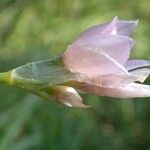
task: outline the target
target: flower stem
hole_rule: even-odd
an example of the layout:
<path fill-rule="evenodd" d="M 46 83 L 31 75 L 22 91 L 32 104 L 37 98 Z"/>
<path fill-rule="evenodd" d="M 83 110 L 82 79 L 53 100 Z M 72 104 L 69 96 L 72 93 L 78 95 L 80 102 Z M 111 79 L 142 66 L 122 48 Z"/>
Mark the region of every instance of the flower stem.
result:
<path fill-rule="evenodd" d="M 3 83 L 8 85 L 12 85 L 13 82 L 10 70 L 9 72 L 6 72 L 0 73 L 0 83 Z"/>

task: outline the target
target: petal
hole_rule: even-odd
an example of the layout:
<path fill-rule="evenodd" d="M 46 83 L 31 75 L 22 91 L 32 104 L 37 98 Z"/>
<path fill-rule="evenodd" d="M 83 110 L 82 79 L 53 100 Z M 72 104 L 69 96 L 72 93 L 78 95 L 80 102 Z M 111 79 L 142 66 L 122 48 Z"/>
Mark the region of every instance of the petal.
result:
<path fill-rule="evenodd" d="M 127 74 L 128 74 L 127 70 L 119 63 L 114 59 L 112 58 L 106 53 L 103 50 L 95 48 L 85 47 L 72 47 L 72 46 L 67 49 L 67 51 L 62 55 L 62 59 L 64 63 L 64 64 L 67 68 L 71 70 L 71 72 L 75 72 L 87 75 L 98 75 L 113 74 L 117 72 L 123 72 Z"/>
<path fill-rule="evenodd" d="M 121 35 L 128 36 L 132 33 L 134 29 L 138 24 L 138 20 L 136 21 L 131 21 L 119 20 L 117 29 L 117 33 Z"/>
<path fill-rule="evenodd" d="M 82 84 L 82 83 L 87 85 L 91 85 L 95 86 L 104 87 L 113 86 L 119 83 L 120 85 L 120 83 L 127 84 L 135 82 L 135 81 L 144 82 L 147 77 L 148 77 L 150 73 L 150 69 L 144 68 L 145 69 L 141 69 L 135 70 L 131 72 L 130 73 L 130 74 L 121 73 L 113 74 L 104 75 L 100 76 L 102 75 L 94 76 L 86 76 L 81 74 L 77 74 L 79 75 L 75 77 L 74 78 L 73 82 L 74 81 L 70 86 L 77 88 L 76 86 Z M 82 90 L 81 88 L 80 90 Z"/>
<path fill-rule="evenodd" d="M 103 33 L 103 34 L 106 33 L 106 30 L 109 36 L 112 32 L 113 33 L 112 31 L 116 29 L 117 18 L 116 16 L 113 20 L 113 21 L 98 25 L 90 27 L 81 33 L 80 34 L 77 38 L 76 40 L 77 40 L 83 37 L 97 36 Z"/>
<path fill-rule="evenodd" d="M 88 85 L 85 86 L 84 84 L 84 91 L 82 86 L 82 89 L 83 91 L 94 94 L 102 96 L 105 96 L 119 98 L 127 98 L 144 97 L 150 97 L 150 87 L 149 85 L 145 85 L 136 83 L 131 83 L 127 84 L 118 84 L 111 86 L 102 87 L 98 86 Z"/>
<path fill-rule="evenodd" d="M 82 103 L 82 99 L 79 94 L 78 94 L 74 88 L 66 86 L 55 86 L 54 88 L 53 86 L 53 91 L 54 91 L 52 95 L 58 103 L 71 107 L 76 107 L 85 108 L 90 107 Z"/>
<path fill-rule="evenodd" d="M 150 74 L 150 69 L 146 68 L 142 68 L 144 69 L 138 69 L 131 72 L 131 74 L 134 78 L 135 76 L 135 81 L 138 81 L 143 83 L 147 78 Z"/>
<path fill-rule="evenodd" d="M 84 47 L 84 46 L 93 48 L 97 48 L 101 49 L 107 53 L 108 55 L 116 60 L 120 63 L 123 64 L 128 60 L 130 53 L 131 49 L 135 43 L 136 42 L 132 39 L 131 38 L 120 35 L 110 35 L 108 36 L 92 36 L 81 38 L 70 45 L 69 49 L 72 49 L 76 47 Z"/>
<path fill-rule="evenodd" d="M 40 90 L 30 90 L 30 92 L 34 94 L 44 98 L 47 99 L 52 100 L 60 104 L 65 105 L 71 107 L 75 107 L 86 108 L 91 107 L 82 103 L 82 99 L 79 94 L 78 94 L 74 88 L 67 86 L 63 86 L 59 85 L 61 86 L 50 86 Z"/>
<path fill-rule="evenodd" d="M 94 36 L 102 34 L 103 32 L 108 33 L 108 34 L 113 33 L 121 35 L 128 36 L 132 33 L 134 29 L 138 24 L 138 20 L 136 21 L 130 21 L 122 20 L 118 20 L 116 16 L 113 20 L 113 21 L 98 25 L 94 26 L 91 27 L 82 32 L 77 38 L 78 39 L 82 37 L 93 36 L 94 34 Z M 106 32 L 106 31 L 110 31 L 110 32 Z M 114 33 L 116 32 L 117 29 L 117 33 Z M 112 31 L 116 31 L 114 32 L 112 32 Z"/>
<path fill-rule="evenodd" d="M 113 87 L 109 88 L 102 88 L 99 92 L 106 96 L 114 97 L 119 98 L 128 98 L 143 97 L 149 97 L 150 95 L 150 86 L 148 85 L 144 85 L 136 83 L 131 83 L 129 84 L 119 84 Z"/>
<path fill-rule="evenodd" d="M 139 68 L 146 67 L 150 66 L 150 61 L 148 60 L 140 60 L 136 59 L 138 60 L 129 60 L 125 63 L 124 67 L 125 66 L 126 69 L 127 67 L 127 70 L 130 70 Z"/>

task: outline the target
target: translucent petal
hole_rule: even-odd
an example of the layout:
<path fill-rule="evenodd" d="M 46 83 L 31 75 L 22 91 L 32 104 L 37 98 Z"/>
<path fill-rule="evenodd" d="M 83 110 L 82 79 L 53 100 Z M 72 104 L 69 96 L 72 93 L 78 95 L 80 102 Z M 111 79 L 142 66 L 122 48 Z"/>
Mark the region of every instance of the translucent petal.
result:
<path fill-rule="evenodd" d="M 82 103 L 82 99 L 79 94 L 78 94 L 74 88 L 66 86 L 56 86 L 54 87 L 53 88 L 53 92 L 52 96 L 54 97 L 55 101 L 64 105 L 71 107 L 76 107 L 85 108 L 90 107 Z"/>
<path fill-rule="evenodd" d="M 67 51 L 63 54 L 62 58 L 65 65 L 68 68 L 73 72 L 76 72 L 87 75 L 101 75 L 112 74 L 118 72 L 123 72 L 127 74 L 128 74 L 127 70 L 119 63 L 114 59 L 110 57 L 107 53 L 100 49 L 87 47 L 69 47 Z"/>
<path fill-rule="evenodd" d="M 149 85 L 145 85 L 136 83 L 132 83 L 128 84 L 119 84 L 115 86 L 114 87 L 101 89 L 99 92 L 103 94 L 102 95 L 113 97 L 122 98 L 128 98 L 143 97 L 149 97 L 150 95 L 150 87 Z"/>
<path fill-rule="evenodd" d="M 82 37 L 92 36 L 95 35 L 93 36 L 100 35 L 104 30 L 108 29 L 108 25 L 110 27 L 115 27 L 115 28 L 112 29 L 115 29 L 116 28 L 117 32 L 117 34 L 121 35 L 128 36 L 132 33 L 134 29 L 138 24 L 138 20 L 136 21 L 130 21 L 122 20 L 118 20 L 116 16 L 113 20 L 113 21 L 98 25 L 91 27 L 87 29 L 80 34 L 77 39 L 81 38 Z M 108 32 L 108 34 L 112 33 L 114 32 Z"/>
<path fill-rule="evenodd" d="M 94 94 L 102 96 L 105 96 L 119 98 L 127 98 L 144 97 L 150 97 L 150 87 L 149 85 L 145 85 L 136 83 L 123 84 L 119 83 L 111 86 L 107 86 L 103 87 L 103 86 L 85 85 L 87 86 L 84 85 L 84 90 L 82 86 L 82 89 L 83 91 Z"/>
<path fill-rule="evenodd" d="M 125 64 L 124 66 L 126 66 L 124 67 L 128 69 L 126 70 L 130 70 L 139 68 L 146 67 L 150 66 L 150 61 L 148 60 L 142 60 L 138 59 L 140 60 L 136 59 L 138 60 L 128 60 Z"/>
<path fill-rule="evenodd" d="M 112 86 L 119 83 L 127 84 L 135 82 L 135 81 L 144 82 L 147 77 L 148 77 L 150 73 L 150 69 L 144 68 L 145 69 L 141 69 L 135 70 L 131 72 L 129 73 L 131 74 L 120 73 L 114 74 L 110 74 L 101 76 L 97 75 L 99 76 L 94 76 L 88 77 L 90 76 L 85 76 L 81 75 L 73 79 L 76 79 L 73 81 L 77 82 L 81 82 L 79 84 L 81 83 L 82 85 L 82 82 L 88 84 L 92 85 L 97 86 L 103 87 Z M 73 85 L 72 85 L 70 86 L 75 86 Z"/>
<path fill-rule="evenodd" d="M 150 69 L 146 68 L 142 68 L 144 69 L 138 69 L 131 72 L 131 74 L 134 78 L 135 76 L 135 81 L 139 81 L 143 83 L 147 78 L 150 74 Z"/>
<path fill-rule="evenodd" d="M 118 22 L 117 33 L 121 35 L 128 36 L 132 33 L 134 29 L 138 24 L 138 19 L 137 21 L 133 21 L 119 20 Z"/>
<path fill-rule="evenodd" d="M 110 35 L 108 36 L 91 36 L 83 38 L 81 38 L 70 45 L 67 50 L 68 55 L 70 55 L 74 53 L 74 51 L 80 51 L 76 49 L 78 49 L 82 50 L 81 47 L 90 47 L 91 49 L 91 50 L 96 48 L 98 49 L 102 49 L 104 51 L 111 57 L 120 63 L 123 64 L 128 60 L 130 53 L 130 51 L 133 46 L 135 42 L 134 40 L 128 37 L 123 36 L 119 35 Z M 72 61 L 76 61 L 78 60 L 74 60 Z"/>

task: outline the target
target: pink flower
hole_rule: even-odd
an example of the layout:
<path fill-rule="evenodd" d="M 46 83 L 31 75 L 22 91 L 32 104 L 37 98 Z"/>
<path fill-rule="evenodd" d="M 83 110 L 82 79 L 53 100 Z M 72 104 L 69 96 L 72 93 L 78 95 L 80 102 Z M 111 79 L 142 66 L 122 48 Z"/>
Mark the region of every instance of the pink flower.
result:
<path fill-rule="evenodd" d="M 112 20 L 114 21 L 91 27 L 80 34 L 77 38 L 67 49 L 61 56 L 61 59 L 64 65 L 71 73 L 75 74 L 75 78 L 71 81 L 66 83 L 66 87 L 70 87 L 70 89 L 64 89 L 63 93 L 61 88 L 57 90 L 60 91 L 60 95 L 66 93 L 69 93 L 69 102 L 67 99 L 67 94 L 66 94 L 64 99 L 63 97 L 61 102 L 69 106 L 74 106 L 81 107 L 86 106 L 81 103 L 81 98 L 75 90 L 76 89 L 89 93 L 91 93 L 102 96 L 106 96 L 120 98 L 148 97 L 150 96 L 150 86 L 139 83 L 135 83 L 136 81 L 143 82 L 147 78 L 150 73 L 150 69 L 144 67 L 150 66 L 150 61 L 142 60 L 130 60 L 129 58 L 130 52 L 135 42 L 132 38 L 129 37 L 133 30 L 137 25 L 139 21 L 130 21 L 118 20 L 117 17 Z"/>

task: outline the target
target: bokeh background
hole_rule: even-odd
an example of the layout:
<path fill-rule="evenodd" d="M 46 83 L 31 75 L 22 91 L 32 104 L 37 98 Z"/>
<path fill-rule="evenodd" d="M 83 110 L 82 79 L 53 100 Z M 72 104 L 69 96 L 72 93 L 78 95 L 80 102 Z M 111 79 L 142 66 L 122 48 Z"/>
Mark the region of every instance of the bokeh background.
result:
<path fill-rule="evenodd" d="M 88 94 L 82 96 L 88 103 L 95 106 L 89 109 L 85 109 L 70 108 L 56 104 L 50 101 L 42 99 L 23 90 L 0 85 L 0 150 L 150 150 L 150 98 L 141 98 L 125 100 L 104 97 L 100 97 Z M 73 40 L 79 33 L 88 27 L 94 25 L 111 20 L 113 17 L 117 16 L 122 19 L 134 20 L 139 19 L 140 23 L 133 36 L 137 41 L 136 45 L 132 51 L 132 57 L 139 58 L 150 59 L 150 44 L 149 40 L 150 36 L 150 0 L 73 0 L 0 0 L 0 72 L 5 71 L 32 61 L 50 58 L 53 58 L 64 50 Z M 147 83 L 150 81 L 148 78 Z"/>

